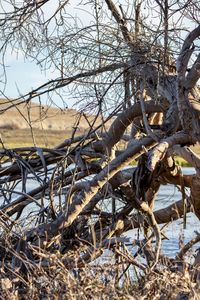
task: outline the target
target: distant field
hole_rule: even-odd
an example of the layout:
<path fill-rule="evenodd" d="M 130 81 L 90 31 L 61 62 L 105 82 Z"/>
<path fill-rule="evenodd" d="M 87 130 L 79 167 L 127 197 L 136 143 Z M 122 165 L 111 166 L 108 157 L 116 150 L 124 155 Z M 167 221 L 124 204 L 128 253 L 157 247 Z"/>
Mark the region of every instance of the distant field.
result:
<path fill-rule="evenodd" d="M 10 130 L 2 129 L 4 130 L 0 130 L 1 136 L 3 143 L 6 148 L 12 148 L 30 146 L 34 146 L 34 140 L 35 142 L 37 147 L 55 147 L 66 139 L 71 137 L 71 131 L 69 130 L 53 131 L 55 130 L 42 130 L 34 129 L 33 131 L 34 139 L 31 133 L 30 129 L 22 129 Z M 84 133 L 80 131 L 77 133 L 81 134 Z M 1 149 L 2 145 L 0 145 Z"/>
<path fill-rule="evenodd" d="M 66 139 L 71 137 L 73 126 L 76 124 L 78 128 L 76 135 L 81 135 L 88 130 L 89 126 L 88 121 L 91 125 L 93 122 L 94 116 L 82 116 L 80 119 L 80 113 L 73 109 L 60 110 L 60 109 L 45 106 L 41 107 L 34 103 L 33 103 L 27 108 L 23 103 L 4 112 L 3 111 L 11 103 L 4 99 L 0 99 L 0 111 L 2 112 L 0 118 L 0 134 L 3 144 L 0 143 L 0 148 L 4 147 L 9 148 L 25 147 L 34 146 L 34 142 L 37 147 L 54 147 L 60 144 Z M 190 148 L 200 156 L 200 145 Z M 180 165 L 187 166 L 187 163 L 181 158 L 177 156 L 177 160 Z M 99 117 L 95 123 L 97 127 L 102 121 Z M 112 121 L 110 121 L 107 125 L 108 128 Z M 30 123 L 31 121 L 32 133 L 30 129 Z M 28 113 L 28 109 L 30 110 L 30 116 Z"/>
<path fill-rule="evenodd" d="M 30 127 L 40 130 L 52 131 L 56 131 L 71 130 L 73 126 L 78 126 L 80 130 L 84 130 L 88 128 L 92 124 L 95 118 L 95 125 L 97 126 L 102 123 L 102 119 L 99 116 L 96 120 L 95 115 L 87 114 L 81 111 L 81 112 L 71 108 L 61 109 L 55 107 L 42 105 L 32 102 L 26 104 L 22 103 L 15 105 L 8 101 L 4 99 L 0 99 L 0 132 L 3 129 L 30 129 Z"/>
<path fill-rule="evenodd" d="M 34 127 L 33 131 L 34 139 L 30 130 L 31 129 L 0 129 L 0 133 L 3 143 L 6 148 L 12 148 L 30 146 L 34 146 L 34 141 L 38 147 L 54 147 L 62 142 L 66 139 L 71 137 L 72 131 L 72 129 L 60 130 L 43 130 L 35 129 Z M 199 155 L 200 155 L 200 145 L 197 145 L 197 146 L 190 147 L 193 151 Z M 75 136 L 84 134 L 85 130 L 78 130 Z M 183 159 L 179 159 L 180 163 L 184 164 L 184 160 Z M 2 146 L 0 143 L 0 148 L 2 148 Z"/>
<path fill-rule="evenodd" d="M 53 107 L 43 106 L 34 103 L 13 105 L 10 109 L 6 109 L 12 105 L 12 100 L 0 99 L 0 133 L 3 144 L 6 148 L 22 147 L 27 146 L 33 146 L 35 144 L 41 147 L 53 147 L 59 144 L 67 138 L 71 137 L 74 126 L 77 128 L 76 135 L 80 135 L 87 131 L 93 123 L 95 116 L 85 114 L 74 109 L 61 109 Z M 95 127 L 102 123 L 101 117 L 100 118 L 95 119 Z M 32 128 L 32 133 L 30 129 L 30 128 Z M 2 147 L 1 143 L 0 147 Z"/>

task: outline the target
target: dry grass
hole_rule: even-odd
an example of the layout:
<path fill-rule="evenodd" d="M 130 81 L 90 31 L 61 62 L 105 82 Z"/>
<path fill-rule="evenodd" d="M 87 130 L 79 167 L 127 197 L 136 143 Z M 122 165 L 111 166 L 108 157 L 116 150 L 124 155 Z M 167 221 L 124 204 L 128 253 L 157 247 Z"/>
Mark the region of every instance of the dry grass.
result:
<path fill-rule="evenodd" d="M 37 146 L 40 147 L 54 147 L 62 142 L 66 139 L 70 137 L 71 137 L 72 130 L 63 130 L 59 131 L 51 130 L 42 130 L 34 129 L 33 132 L 33 136 L 32 134 L 30 130 L 31 129 L 20 129 L 12 130 L 2 129 L 1 132 L 1 136 L 3 143 L 6 148 L 28 147 L 34 146 L 34 139 L 35 141 Z M 80 131 L 78 131 L 78 135 L 79 134 L 83 133 Z"/>
<path fill-rule="evenodd" d="M 95 117 L 91 115 L 88 115 L 81 113 L 74 109 L 61 109 L 54 107 L 45 106 L 31 102 L 28 104 L 18 104 L 17 106 L 13 106 L 7 110 L 4 110 L 10 107 L 11 103 L 4 101 L 4 103 L 0 103 L 0 112 L 1 110 L 0 127 L 2 129 L 30 129 L 30 127 L 35 129 L 54 130 L 60 131 L 65 130 L 71 130 L 71 127 L 76 124 L 82 130 L 88 127 L 88 123 L 92 124 Z M 101 118 L 97 118 L 96 125 L 98 125 L 102 122 Z"/>
<path fill-rule="evenodd" d="M 138 282 L 134 281 L 131 277 L 125 278 L 119 283 L 117 275 L 121 272 L 121 268 L 117 265 L 112 265 L 100 266 L 97 268 L 87 265 L 81 269 L 71 270 L 67 269 L 59 260 L 55 259 L 55 264 L 50 268 L 37 267 L 31 268 L 31 273 L 18 273 L 6 267 L 1 268 L 0 293 L 1 299 L 9 300 L 28 299 L 64 299 L 68 300 L 107 299 L 135 299 L 152 300 L 156 299 L 165 300 L 181 300 L 192 299 L 196 300 L 200 299 L 200 289 L 199 284 L 193 282 L 188 272 L 183 273 L 179 272 L 174 273 L 167 270 L 159 274 L 151 273 L 144 277 L 140 277 Z"/>
<path fill-rule="evenodd" d="M 31 103 L 28 105 L 22 104 L 13 107 L 3 112 L 11 103 L 4 99 L 0 99 L 1 116 L 0 121 L 0 134 L 5 147 L 9 148 L 29 146 L 33 146 L 35 142 L 37 147 L 53 147 L 72 135 L 72 131 L 76 130 L 76 135 L 80 135 L 86 132 L 95 119 L 95 125 L 92 126 L 94 127 L 98 126 L 103 123 L 101 118 L 95 118 L 95 116 L 80 113 L 74 109 L 59 109 L 54 107 L 42 106 L 35 103 Z"/>
<path fill-rule="evenodd" d="M 161 266 L 160 269 L 150 272 L 145 275 L 139 270 L 136 272 L 124 272 L 131 261 L 122 260 L 107 264 L 97 264 L 99 265 L 86 264 L 78 268 L 73 266 L 69 267 L 69 256 L 71 251 L 66 252 L 64 255 L 57 250 L 46 252 L 40 249 L 37 253 L 33 251 L 30 256 L 28 251 L 21 252 L 21 250 L 17 251 L 17 245 L 15 231 L 12 236 L 12 230 L 9 232 L 7 224 L 1 217 L 2 224 L 6 225 L 4 234 L 1 228 L 0 245 L 0 299 L 16 300 L 21 299 L 67 299 L 71 300 L 76 299 L 80 300 L 93 299 L 144 299 L 142 300 L 167 299 L 181 300 L 192 299 L 199 299 L 200 291 L 199 284 L 194 281 L 193 273 L 185 269 L 181 271 L 173 271 L 167 266 Z M 2 127 L 1 134 L 3 145 L 7 148 L 13 148 L 25 146 L 33 146 L 35 141 L 37 146 L 44 147 L 53 147 L 59 144 L 64 140 L 70 137 L 72 132 L 72 125 L 67 119 L 69 128 L 57 130 L 50 129 L 41 130 L 37 128 L 33 128 L 33 136 L 28 128 L 21 129 L 17 128 L 13 129 Z M 72 260 L 76 262 L 80 257 L 81 249 L 77 254 L 75 250 L 71 255 Z M 84 133 L 84 127 L 80 127 L 76 134 L 80 134 Z M 28 242 L 26 247 L 32 247 Z M 8 237 L 11 233 L 10 241 Z M 22 228 L 21 232 L 26 229 Z M 133 264 L 131 269 L 134 270 Z M 198 152 L 198 148 L 194 149 Z"/>
<path fill-rule="evenodd" d="M 0 243 L 0 255 L 1 259 L 0 278 L 0 299 L 4 300 L 24 300 L 28 299 L 35 300 L 43 299 L 47 300 L 54 299 L 79 300 L 98 299 L 125 300 L 129 299 L 136 300 L 196 300 L 200 299 L 200 286 L 198 282 L 194 280 L 194 272 L 185 268 L 177 270 L 169 268 L 170 266 L 159 264 L 160 267 L 154 271 L 150 271 L 145 274 L 138 269 L 134 269 L 128 261 L 122 256 L 116 257 L 115 248 L 112 248 L 113 258 L 107 262 L 103 260 L 92 264 L 85 263 L 80 268 L 73 264 L 69 265 L 69 258 L 76 262 L 80 256 L 80 249 L 71 251 L 62 255 L 59 251 L 52 253 L 34 246 L 34 261 L 29 258 L 23 253 L 12 246 L 13 242 L 13 237 L 11 233 L 1 234 Z M 132 267 L 127 270 L 127 266 Z M 17 261 L 13 261 L 16 257 Z"/>

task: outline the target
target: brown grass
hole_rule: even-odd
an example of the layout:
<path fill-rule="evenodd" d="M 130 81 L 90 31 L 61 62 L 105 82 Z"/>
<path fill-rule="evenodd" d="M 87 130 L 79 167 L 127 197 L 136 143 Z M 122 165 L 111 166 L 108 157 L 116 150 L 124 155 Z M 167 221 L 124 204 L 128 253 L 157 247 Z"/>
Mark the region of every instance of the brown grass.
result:
<path fill-rule="evenodd" d="M 59 109 L 54 107 L 40 106 L 35 103 L 30 103 L 29 105 L 21 104 L 13 107 L 1 113 L 0 124 L 0 133 L 3 143 L 6 148 L 11 148 L 29 146 L 34 146 L 34 142 L 39 147 L 53 147 L 70 137 L 75 127 L 76 129 L 76 135 L 80 135 L 86 132 L 93 123 L 95 116 L 83 114 L 81 114 L 74 109 Z M 4 99 L 0 99 L 0 107 L 1 111 L 6 108 L 12 103 L 10 103 Z M 102 124 L 101 118 L 97 118 L 93 127 L 94 128 Z M 108 122 L 107 126 L 109 126 L 110 122 Z"/>
<path fill-rule="evenodd" d="M 3 143 L 6 148 L 12 148 L 30 146 L 34 146 L 34 139 L 36 143 L 36 146 L 41 147 L 54 147 L 62 142 L 66 139 L 70 137 L 71 137 L 72 130 L 63 130 L 59 131 L 51 130 L 43 130 L 33 129 L 33 136 L 32 134 L 30 130 L 31 129 L 20 129 L 12 130 L 2 129 L 0 132 Z M 84 132 L 78 131 L 78 134 L 82 134 Z"/>
<path fill-rule="evenodd" d="M 150 273 L 144 277 L 140 275 L 138 281 L 134 281 L 134 277 L 128 276 L 119 281 L 118 277 L 122 272 L 122 268 L 116 264 L 93 266 L 86 265 L 85 267 L 73 271 L 65 267 L 62 262 L 55 255 L 54 262 L 51 267 L 41 267 L 38 263 L 37 267 L 29 265 L 30 272 L 18 272 L 10 268 L 12 267 L 5 264 L 1 269 L 0 290 L 0 298 L 5 300 L 32 299 L 64 299 L 68 300 L 109 299 L 120 299 L 124 300 L 129 299 L 137 300 L 141 299 L 146 300 L 152 300 L 156 299 L 165 300 L 192 299 L 196 300 L 200 299 L 200 288 L 199 284 L 193 282 L 192 278 L 188 272 L 171 272 L 167 270 L 157 273 Z"/>
<path fill-rule="evenodd" d="M 83 263 L 79 269 L 76 264 L 80 256 L 80 250 L 75 249 L 63 254 L 59 250 L 55 250 L 51 253 L 47 250 L 34 246 L 33 260 L 22 251 L 18 251 L 13 244 L 13 239 L 12 232 L 1 234 L 0 241 L 0 255 L 1 259 L 0 278 L 0 299 L 5 300 L 37 300 L 42 299 L 84 300 L 92 299 L 131 300 L 196 300 L 200 299 L 200 285 L 198 281 L 195 282 L 194 271 L 189 269 L 186 263 L 183 264 L 183 268 L 175 269 L 170 265 L 160 262 L 158 268 L 154 271 L 149 271 L 145 274 L 138 269 L 136 270 L 119 251 L 116 257 L 115 248 L 110 248 L 113 253 L 109 260 L 102 260 L 98 263 L 97 261 L 92 264 Z M 13 259 L 17 260 L 13 264 Z"/>

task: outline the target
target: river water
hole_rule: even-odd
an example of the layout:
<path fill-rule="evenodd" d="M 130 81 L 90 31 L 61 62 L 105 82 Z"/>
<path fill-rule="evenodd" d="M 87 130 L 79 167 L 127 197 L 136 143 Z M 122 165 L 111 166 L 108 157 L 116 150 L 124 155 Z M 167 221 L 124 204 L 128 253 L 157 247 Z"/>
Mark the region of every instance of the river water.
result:
<path fill-rule="evenodd" d="M 187 214 L 186 229 L 183 229 L 183 219 L 176 220 L 168 225 L 163 231 L 169 240 L 162 240 L 162 252 L 166 255 L 170 257 L 174 257 L 179 250 L 182 245 L 186 243 L 194 237 L 195 237 L 195 230 L 200 232 L 199 227 L 200 224 L 198 218 L 192 213 Z M 159 191 L 158 196 L 155 202 L 155 210 L 160 209 L 166 207 L 170 205 L 176 201 L 182 198 L 180 191 L 173 185 L 162 185 Z M 125 235 L 130 238 L 130 240 L 137 238 L 138 234 L 138 230 L 129 230 Z M 195 172 L 193 168 L 183 168 L 183 174 L 194 174 Z M 199 247 L 200 247 L 200 243 L 198 243 L 194 246 L 194 250 Z M 160 227 L 162 228 L 162 224 Z"/>
<path fill-rule="evenodd" d="M 173 222 L 168 225 L 163 231 L 169 240 L 162 240 L 162 249 L 163 253 L 170 257 L 174 257 L 180 248 L 181 245 L 186 243 L 195 236 L 195 231 L 199 231 L 199 221 L 193 213 L 189 213 L 187 216 L 186 229 L 183 229 L 183 220 L 181 219 Z M 155 202 L 155 210 L 160 209 L 166 207 L 170 205 L 176 201 L 181 199 L 181 194 L 179 190 L 173 185 L 168 185 L 162 185 L 159 191 L 158 196 Z M 138 230 L 130 230 L 124 234 L 124 235 L 130 238 L 130 241 L 138 238 L 138 233 L 142 238 L 142 232 L 138 232 Z M 26 223 L 26 213 L 28 216 L 32 212 L 34 212 L 34 210 L 38 211 L 38 207 L 33 203 L 27 207 L 27 211 L 24 215 L 24 224 Z M 183 174 L 191 174 L 195 173 L 194 168 L 183 168 Z M 28 186 L 28 191 L 36 187 L 36 183 L 32 180 L 30 180 Z M 18 186 L 16 190 L 21 190 L 21 186 Z M 199 247 L 200 245 L 196 244 L 195 248 Z M 1 205 L 4 203 L 0 203 Z"/>

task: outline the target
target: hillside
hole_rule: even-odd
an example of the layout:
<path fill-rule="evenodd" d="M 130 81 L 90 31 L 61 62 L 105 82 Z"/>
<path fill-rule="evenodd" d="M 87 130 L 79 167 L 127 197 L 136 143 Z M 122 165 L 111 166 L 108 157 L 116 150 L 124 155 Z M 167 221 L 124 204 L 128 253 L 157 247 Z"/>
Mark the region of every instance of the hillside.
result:
<path fill-rule="evenodd" d="M 0 122 L 0 134 L 5 147 L 11 147 L 30 146 L 36 144 L 39 146 L 54 146 L 70 136 L 74 127 L 77 127 L 76 134 L 80 134 L 84 133 L 88 130 L 89 126 L 94 120 L 94 116 L 82 116 L 80 119 L 80 113 L 73 109 L 68 109 L 62 110 L 58 108 L 44 106 L 40 106 L 36 103 L 32 103 L 28 105 L 22 104 L 12 107 L 5 111 L 5 110 L 11 104 L 4 99 L 0 99 L 0 109 L 1 113 Z M 97 127 L 101 122 L 100 118 L 95 121 Z"/>
<path fill-rule="evenodd" d="M 65 110 L 53 107 L 41 106 L 35 103 L 28 104 L 22 104 L 15 106 L 4 112 L 3 110 L 7 108 L 11 104 L 7 102 L 3 99 L 0 99 L 0 109 L 1 113 L 0 122 L 0 129 L 28 129 L 31 127 L 36 129 L 47 130 L 68 130 L 72 128 L 77 121 L 80 115 L 75 109 L 65 109 Z M 83 116 L 80 121 L 79 128 L 80 130 L 84 130 L 88 128 L 88 122 Z M 87 116 L 88 121 L 91 122 L 93 121 L 94 117 L 90 116 Z M 100 124 L 101 120 L 97 120 L 97 124 Z"/>
<path fill-rule="evenodd" d="M 35 145 L 43 147 L 53 147 L 59 144 L 64 140 L 71 137 L 72 132 L 78 121 L 77 129 L 75 135 L 81 135 L 88 131 L 89 125 L 87 121 L 88 120 L 91 124 L 94 119 L 94 116 L 87 116 L 87 119 L 84 116 L 80 117 L 80 113 L 74 109 L 70 109 L 62 110 L 57 108 L 45 106 L 40 106 L 33 102 L 28 108 L 26 104 L 21 104 L 16 107 L 13 107 L 3 113 L 2 111 L 7 108 L 9 104 L 4 99 L 0 99 L 0 109 L 1 113 L 0 120 L 0 134 L 3 145 L 0 142 L 0 148 L 4 145 L 6 148 L 10 148 Z M 198 154 L 200 155 L 200 145 L 189 147 Z M 101 119 L 98 118 L 95 123 L 97 127 L 101 123 Z M 111 120 L 107 125 L 111 124 Z M 78 122 L 79 119 L 80 118 L 80 122 Z"/>

